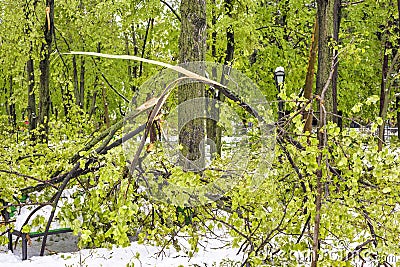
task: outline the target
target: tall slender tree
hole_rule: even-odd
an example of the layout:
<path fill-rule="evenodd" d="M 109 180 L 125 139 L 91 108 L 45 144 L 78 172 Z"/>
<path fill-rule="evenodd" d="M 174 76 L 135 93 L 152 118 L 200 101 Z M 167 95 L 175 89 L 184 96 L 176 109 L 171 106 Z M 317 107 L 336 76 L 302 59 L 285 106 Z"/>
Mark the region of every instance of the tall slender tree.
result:
<path fill-rule="evenodd" d="M 331 79 L 328 79 L 332 70 L 332 62 L 333 52 L 332 43 L 334 36 L 334 16 L 335 0 L 317 0 L 318 10 L 318 39 L 318 67 L 316 83 L 316 88 L 317 94 L 321 94 L 323 89 L 328 81 L 329 80 L 329 84 L 324 105 L 327 111 L 332 112 L 333 108 L 332 97 L 332 88 Z"/>
<path fill-rule="evenodd" d="M 317 162 L 320 167 L 316 172 L 316 177 L 315 212 L 312 251 L 312 259 L 311 266 L 316 267 L 318 264 L 320 240 L 321 211 L 323 199 L 323 184 L 324 186 L 322 167 L 324 163 L 322 150 L 325 149 L 327 140 L 325 127 L 328 113 L 333 111 L 332 90 L 332 85 L 333 67 L 332 69 L 333 50 L 331 46 L 334 36 L 334 24 L 335 2 L 336 0 L 317 0 L 318 32 L 318 67 L 316 85 L 317 94 L 320 94 L 318 107 L 319 115 L 318 135 L 319 149 L 321 151 L 317 157 Z"/>
<path fill-rule="evenodd" d="M 46 0 L 45 16 L 44 31 L 44 41 L 41 47 L 41 58 L 39 66 L 40 70 L 40 80 L 39 103 L 39 112 L 38 123 L 41 128 L 41 133 L 40 137 L 41 141 L 48 141 L 48 128 L 50 105 L 51 104 L 49 84 L 50 82 L 50 57 L 52 46 L 53 37 L 54 31 L 54 0 Z"/>
<path fill-rule="evenodd" d="M 33 55 L 33 43 L 31 39 L 29 42 L 28 61 L 27 59 L 25 70 L 26 68 L 27 82 L 27 91 L 28 97 L 27 114 L 29 125 L 29 130 L 33 130 L 36 128 L 37 124 L 36 98 L 34 89 L 35 87 L 34 64 Z M 25 23 L 25 27 L 24 31 L 27 39 L 30 39 L 30 35 L 32 31 L 32 27 L 29 22 L 31 17 L 31 13 L 29 5 L 31 3 L 26 3 L 24 6 Z M 34 135 L 31 136 L 34 138 Z"/>

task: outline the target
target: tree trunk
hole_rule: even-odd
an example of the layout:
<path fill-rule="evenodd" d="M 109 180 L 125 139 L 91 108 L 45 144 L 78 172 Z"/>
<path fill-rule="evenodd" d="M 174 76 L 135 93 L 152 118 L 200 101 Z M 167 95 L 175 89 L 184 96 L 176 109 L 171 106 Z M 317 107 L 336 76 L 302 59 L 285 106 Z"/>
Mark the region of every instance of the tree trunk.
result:
<path fill-rule="evenodd" d="M 27 90 L 28 96 L 28 105 L 27 109 L 28 115 L 27 114 L 29 125 L 29 131 L 36 129 L 37 125 L 37 120 L 36 99 L 34 89 L 35 85 L 34 68 L 34 62 L 32 57 L 33 49 L 33 45 L 31 40 L 30 42 L 29 53 L 27 63 L 26 61 L 27 82 L 28 86 Z M 26 5 L 24 6 L 24 10 L 26 22 L 28 22 L 31 17 L 31 13 Z M 25 35 L 29 38 L 30 32 L 31 34 L 31 29 L 28 23 L 27 23 L 25 27 Z M 35 135 L 31 133 L 31 139 L 33 140 L 35 139 Z"/>
<path fill-rule="evenodd" d="M 78 107 L 79 105 L 79 86 L 78 73 L 76 60 L 76 56 L 74 54 L 72 58 L 73 70 L 73 81 L 74 89 L 75 103 Z"/>
<path fill-rule="evenodd" d="M 90 120 L 93 115 L 95 111 L 96 107 L 97 90 L 95 89 L 92 96 L 91 100 L 91 104 L 89 110 L 89 118 Z M 95 85 L 94 88 L 97 88 L 97 85 Z"/>
<path fill-rule="evenodd" d="M 323 196 L 323 175 L 322 166 L 324 163 L 322 151 L 326 145 L 326 129 L 327 113 L 333 111 L 332 94 L 332 86 L 331 82 L 332 78 L 332 57 L 333 53 L 332 49 L 329 45 L 333 37 L 334 25 L 334 2 L 337 0 L 317 0 L 318 9 L 317 10 L 319 34 L 318 39 L 318 65 L 316 89 L 318 94 L 320 95 L 319 110 L 319 117 L 318 134 L 319 148 L 321 151 L 317 158 L 319 167 L 319 169 L 316 173 L 316 179 L 317 185 L 315 189 L 316 196 L 315 203 L 316 208 L 314 222 L 314 226 L 312 250 L 312 258 L 311 267 L 316 267 L 318 264 L 320 239 L 319 238 L 319 233 L 321 217 L 321 212 Z"/>
<path fill-rule="evenodd" d="M 49 121 L 50 99 L 49 83 L 50 77 L 50 58 L 52 42 L 52 39 L 54 31 L 54 0 L 46 0 L 46 10 L 44 28 L 44 36 L 45 42 L 43 42 L 41 49 L 41 59 L 39 67 L 41 72 L 40 79 L 39 106 L 39 112 L 38 123 L 41 128 L 40 140 L 46 142 L 48 141 L 48 123 Z"/>
<path fill-rule="evenodd" d="M 132 83 L 132 68 L 131 61 L 127 61 L 127 74 L 128 78 L 127 83 L 127 87 L 129 87 L 132 93 L 133 91 L 134 93 L 134 89 Z M 129 42 L 128 34 L 125 34 L 125 53 L 126 55 L 130 55 Z"/>
<path fill-rule="evenodd" d="M 184 170 L 191 170 L 198 171 L 204 167 L 204 155 L 205 123 L 203 118 L 194 118 L 205 110 L 205 102 L 203 105 L 201 100 L 196 102 L 196 106 L 190 105 L 184 105 L 184 103 L 196 98 L 204 99 L 205 93 L 205 85 L 196 82 L 179 86 L 178 93 L 178 101 L 179 105 L 178 110 L 179 142 L 182 147 L 182 155 L 188 160 L 181 159 Z M 206 39 L 206 5 L 205 0 L 182 0 L 180 5 L 181 19 L 181 32 L 179 40 L 180 56 L 180 63 L 184 64 L 196 61 L 205 61 Z M 202 70 L 196 69 L 198 74 L 203 75 Z M 189 69 L 191 65 L 186 65 Z"/>
<path fill-rule="evenodd" d="M 400 139 L 400 94 L 396 95 L 396 101 L 397 117 L 397 129 L 398 139 Z"/>
<path fill-rule="evenodd" d="M 110 125 L 110 120 L 108 104 L 107 99 L 107 90 L 103 82 L 102 82 L 100 86 L 101 86 L 101 94 L 103 103 L 104 121 L 106 125 L 107 128 L 110 128 L 111 124 Z M 97 46 L 97 52 L 100 53 L 101 51 L 101 43 L 99 42 Z M 95 83 L 95 87 L 97 87 L 98 83 L 98 76 L 96 73 Z M 95 100 L 96 93 L 93 98 L 94 104 L 96 99 Z"/>
<path fill-rule="evenodd" d="M 106 126 L 108 128 L 110 128 L 110 121 L 108 105 L 107 99 L 106 94 L 107 96 L 106 89 L 106 88 L 104 84 L 101 85 L 102 89 L 102 98 L 103 102 L 104 114 Z"/>
<path fill-rule="evenodd" d="M 85 83 L 85 61 L 83 55 L 81 58 L 80 76 L 79 93 L 79 104 L 80 108 L 84 109 L 84 101 Z"/>
<path fill-rule="evenodd" d="M 390 100 L 391 80 L 390 76 L 394 69 L 394 65 L 396 64 L 398 56 L 398 51 L 396 51 L 395 56 L 392 58 L 390 68 L 389 65 L 389 55 L 388 51 L 393 48 L 392 44 L 389 39 L 390 39 L 391 32 L 390 28 L 392 27 L 394 22 L 393 22 L 392 18 L 388 21 L 387 28 L 384 32 L 383 37 L 384 41 L 384 47 L 383 51 L 384 51 L 382 67 L 381 88 L 379 117 L 383 118 L 382 119 L 382 123 L 379 127 L 378 138 L 378 151 L 382 150 L 385 137 L 384 132 L 386 121 L 387 110 L 388 110 Z"/>
<path fill-rule="evenodd" d="M 387 78 L 384 81 L 384 88 L 383 92 L 385 96 L 383 103 L 381 114 L 382 120 L 383 123 L 379 126 L 378 141 L 378 151 L 382 151 L 383 147 L 384 131 L 385 127 L 385 123 L 388 109 L 390 100 L 390 93 L 393 81 L 394 80 L 390 79 L 391 75 L 394 71 L 394 69 L 397 64 L 398 59 L 399 55 L 399 51 L 397 51 L 396 54 L 392 60 L 392 61 L 387 74 Z"/>
<path fill-rule="evenodd" d="M 64 115 L 66 119 L 67 123 L 70 120 L 69 113 L 73 99 L 72 93 L 69 88 L 69 84 L 68 83 L 62 84 L 64 83 L 60 83 L 59 85 L 61 89 L 62 99 L 63 107 L 64 111 Z"/>
<path fill-rule="evenodd" d="M 131 26 L 132 32 L 132 37 L 134 49 L 134 56 L 138 56 L 138 52 L 139 52 L 137 43 L 136 34 L 134 27 L 134 25 Z M 133 77 L 136 78 L 138 77 L 138 69 L 136 61 L 134 64 L 133 71 Z"/>
<path fill-rule="evenodd" d="M 207 139 L 212 140 L 216 145 L 217 141 L 217 132 L 216 134 L 217 121 L 210 119 L 206 119 L 206 133 Z M 208 99 L 215 99 L 216 95 L 215 94 L 216 90 L 211 86 L 207 88 L 205 93 L 207 100 L 206 107 L 207 105 L 208 118 L 215 110 L 215 105 L 213 105 L 213 100 L 209 101 Z M 219 61 L 218 60 L 216 54 L 216 43 L 217 33 L 214 29 L 211 34 L 211 55 L 215 62 Z M 212 17 L 211 24 L 213 28 L 216 24 L 217 20 L 216 9 L 216 4 L 215 0 L 212 0 Z M 221 154 L 220 149 L 217 145 L 209 147 L 211 148 L 210 152 L 212 156 L 214 153 Z M 211 79 L 216 80 L 217 78 L 217 68 L 213 66 Z"/>
<path fill-rule="evenodd" d="M 141 56 L 143 58 L 145 57 L 145 53 L 147 42 L 148 37 L 149 33 L 150 30 L 154 20 L 153 18 L 149 18 L 147 26 L 145 35 L 144 37 L 142 49 Z M 143 69 L 143 63 L 141 60 L 139 70 L 139 77 L 141 77 Z"/>
<path fill-rule="evenodd" d="M 232 62 L 234 55 L 234 46 L 235 42 L 234 35 L 234 30 L 232 26 L 233 25 L 229 25 L 226 31 L 227 44 L 226 49 L 226 56 L 224 61 L 224 65 L 230 65 Z M 225 0 L 225 4 L 224 2 L 226 12 L 229 18 L 232 19 L 233 1 L 234 0 Z"/>
<path fill-rule="evenodd" d="M 311 100 L 312 96 L 313 89 L 313 85 L 315 69 L 315 65 L 318 46 L 318 38 L 319 40 L 318 33 L 319 32 L 318 25 L 318 18 L 316 18 L 314 25 L 314 29 L 311 40 L 311 43 L 309 55 L 308 67 L 307 71 L 305 84 L 304 97 L 309 100 Z M 303 118 L 305 121 L 304 132 L 308 132 L 307 131 L 311 133 L 312 129 L 313 111 L 313 107 L 311 106 L 309 110 L 309 111 L 304 113 Z"/>
<path fill-rule="evenodd" d="M 385 96 L 385 85 L 387 77 L 387 75 L 389 67 L 389 55 L 387 52 L 388 49 L 390 49 L 390 43 L 387 39 L 384 44 L 383 55 L 382 71 L 381 82 L 380 102 L 379 118 L 380 117 L 382 117 L 383 108 L 384 104 Z"/>
<path fill-rule="evenodd" d="M 11 75 L 10 74 L 9 81 L 9 97 L 10 103 L 8 104 L 9 108 L 9 114 L 8 112 L 9 118 L 9 120 L 14 130 L 16 127 L 16 113 L 15 104 L 15 100 L 13 100 L 13 79 Z M 7 99 L 6 101 L 8 102 Z"/>
<path fill-rule="evenodd" d="M 96 100 L 98 92 L 99 80 L 99 75 L 97 70 L 96 72 L 94 81 L 93 92 L 92 101 L 89 113 L 89 117 L 90 119 L 95 112 L 96 106 Z M 100 53 L 101 51 L 101 45 L 100 41 L 97 45 L 97 53 Z M 94 59 L 95 61 L 100 59 Z"/>
<path fill-rule="evenodd" d="M 26 64 L 27 77 L 28 85 L 28 110 L 27 108 L 28 114 L 29 130 L 31 131 L 35 129 L 36 129 L 37 125 L 36 104 L 36 99 L 34 89 L 35 84 L 34 71 L 34 63 L 32 58 L 30 57 Z M 34 139 L 34 135 L 32 135 L 33 140 Z"/>
<path fill-rule="evenodd" d="M 316 88 L 317 94 L 321 94 L 324 87 L 330 75 L 332 63 L 333 50 L 329 44 L 332 40 L 334 36 L 333 32 L 334 30 L 333 21 L 334 23 L 334 4 L 335 0 L 317 0 L 318 10 L 318 24 L 319 28 L 318 45 L 318 71 L 317 75 Z M 332 85 L 331 82 L 326 93 L 325 103 L 324 105 L 327 113 L 333 111 L 332 90 Z"/>
<path fill-rule="evenodd" d="M 400 140 L 400 93 L 399 91 L 397 97 L 396 95 L 396 99 L 397 117 L 397 136 Z M 397 22 L 397 26 L 400 32 L 400 0 L 397 0 L 397 15 L 399 16 Z M 398 50 L 400 50 L 400 37 L 398 40 Z"/>
<path fill-rule="evenodd" d="M 333 54 L 334 59 L 335 57 L 335 63 L 334 67 L 332 81 L 332 104 L 333 122 L 337 124 L 338 124 L 338 108 L 337 91 L 338 69 L 338 62 L 339 64 L 338 55 L 338 50 L 334 49 Z M 341 0 L 336 0 L 334 1 L 334 5 L 333 28 L 334 26 L 333 33 L 333 38 L 336 44 L 339 44 L 339 34 L 341 15 Z"/>
<path fill-rule="evenodd" d="M 215 152 L 217 155 L 221 155 L 222 143 L 222 128 L 218 126 L 218 122 L 220 114 L 220 110 L 218 106 L 214 101 L 209 101 L 210 105 L 206 108 L 217 120 L 207 119 L 207 136 L 215 145 L 211 146 L 211 151 L 212 156 Z M 234 55 L 234 44 L 235 46 L 234 31 L 232 25 L 229 25 L 226 30 L 226 39 L 227 39 L 225 55 L 224 64 L 224 73 L 225 71 L 225 66 L 231 65 Z M 214 90 L 211 87 L 207 95 L 217 101 L 224 101 L 224 95 L 220 94 L 218 90 Z M 224 4 L 225 10 L 227 15 L 232 19 L 233 0 L 225 0 Z M 213 45 L 212 46 L 212 52 L 214 59 L 216 56 L 216 37 L 217 33 L 214 31 L 212 34 Z M 220 83 L 225 85 L 224 75 L 221 75 Z M 217 15 L 213 14 L 212 22 L 214 26 L 216 22 L 216 16 Z M 213 71 L 213 75 L 212 79 L 216 79 L 215 69 Z M 215 5 L 215 1 L 213 4 Z"/>

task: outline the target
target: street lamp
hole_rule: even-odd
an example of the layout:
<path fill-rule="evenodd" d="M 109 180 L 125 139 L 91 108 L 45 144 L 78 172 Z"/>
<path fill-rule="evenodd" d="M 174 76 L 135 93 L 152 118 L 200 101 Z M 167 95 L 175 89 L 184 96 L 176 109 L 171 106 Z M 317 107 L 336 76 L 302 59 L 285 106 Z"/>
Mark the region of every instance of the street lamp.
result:
<path fill-rule="evenodd" d="M 281 88 L 282 88 L 284 84 L 285 74 L 284 69 L 282 66 L 275 68 L 274 74 L 275 84 L 277 88 L 278 92 L 278 94 L 281 92 Z M 283 102 L 282 102 L 280 97 L 278 96 L 278 119 L 280 120 L 283 116 Z"/>

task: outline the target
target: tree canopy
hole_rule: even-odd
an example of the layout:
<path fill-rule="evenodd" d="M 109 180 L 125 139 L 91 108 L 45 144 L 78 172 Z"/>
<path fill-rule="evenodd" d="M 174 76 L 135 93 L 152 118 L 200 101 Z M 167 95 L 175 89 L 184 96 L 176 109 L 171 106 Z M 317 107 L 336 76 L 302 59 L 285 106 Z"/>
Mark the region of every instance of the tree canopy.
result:
<path fill-rule="evenodd" d="M 400 41 L 399 19 L 400 3 L 392 0 L 360 1 L 328 0 L 309 1 L 304 0 L 249 1 L 225 0 L 200 1 L 126 0 L 12 1 L 0 0 L 0 152 L 0 200 L 4 211 L 16 205 L 60 207 L 59 220 L 79 234 L 81 247 L 106 247 L 113 244 L 128 245 L 132 236 L 139 241 L 181 248 L 174 240 L 181 233 L 188 234 L 190 247 L 183 248 L 191 255 L 196 252 L 200 237 L 217 229 L 225 229 L 233 237 L 232 246 L 247 255 L 237 266 L 273 266 L 288 265 L 337 266 L 367 259 L 383 264 L 389 254 L 399 254 L 399 185 L 400 168 L 399 149 L 400 103 L 398 54 Z M 217 114 L 215 122 L 196 122 L 186 127 L 188 133 L 197 126 L 199 140 L 184 140 L 181 134 L 177 146 L 194 144 L 192 159 L 206 151 L 198 145 L 207 138 L 216 144 L 211 164 L 200 170 L 193 171 L 171 163 L 161 145 L 163 131 L 179 104 L 196 97 L 213 99 L 203 105 Z M 201 186 L 211 184 L 222 176 L 237 179 L 232 187 L 214 201 L 190 206 L 182 199 L 170 202 L 154 201 L 137 180 L 149 173 L 155 177 L 180 185 Z M 225 137 L 232 137 L 235 131 L 222 103 L 235 113 L 246 140 L 246 166 L 238 175 L 227 168 L 230 155 Z M 255 84 L 262 95 L 258 102 L 241 93 L 233 83 L 239 72 L 248 77 L 243 83 Z M 32 222 L 27 222 L 22 231 L 28 233 L 34 226 L 48 232 L 48 222 L 39 216 Z M 194 70 L 183 64 L 191 61 L 203 61 L 226 67 Z M 203 85 L 163 84 L 163 76 L 177 80 L 187 76 Z M 266 158 L 265 129 L 261 125 L 271 126 L 274 146 Z M 0 223 L 0 242 L 7 243 L 7 232 L 14 228 L 12 220 Z M 285 68 L 285 82 L 281 88 L 274 83 L 274 71 L 279 65 Z M 59 199 L 68 188 L 72 200 L 59 206 Z M 273 121 L 266 122 L 257 113 L 261 108 Z M 278 104 L 281 100 L 285 115 L 278 120 Z M 387 136 L 388 128 L 397 131 L 398 136 Z M 29 195 L 29 202 L 18 203 L 24 195 Z M 127 157 L 127 150 L 135 156 Z"/>

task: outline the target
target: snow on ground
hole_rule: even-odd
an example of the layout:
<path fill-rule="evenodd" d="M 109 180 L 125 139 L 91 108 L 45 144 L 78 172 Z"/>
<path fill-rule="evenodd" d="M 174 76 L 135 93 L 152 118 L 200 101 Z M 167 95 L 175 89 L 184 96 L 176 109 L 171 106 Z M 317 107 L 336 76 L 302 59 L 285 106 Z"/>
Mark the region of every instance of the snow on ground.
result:
<path fill-rule="evenodd" d="M 221 230 L 218 234 L 224 237 L 217 240 L 212 238 L 203 238 L 199 246 L 199 251 L 190 259 L 183 250 L 178 252 L 173 248 L 166 249 L 160 254 L 161 247 L 139 244 L 133 241 L 130 246 L 125 248 L 114 247 L 110 249 L 101 248 L 97 249 L 85 249 L 79 250 L 77 244 L 79 239 L 71 233 L 58 234 L 49 236 L 46 247 L 47 250 L 45 256 L 41 257 L 39 255 L 41 247 L 41 238 L 33 238 L 31 243 L 28 247 L 28 260 L 22 261 L 21 258 L 22 254 L 21 243 L 20 240 L 13 253 L 8 250 L 7 246 L 0 246 L 0 267 L 17 266 L 25 267 L 76 266 L 110 266 L 114 267 L 123 266 L 139 266 L 143 267 L 150 266 L 172 267 L 181 266 L 217 266 L 235 266 L 230 264 L 226 265 L 221 265 L 221 263 L 231 261 L 240 262 L 243 258 L 243 254 L 236 255 L 238 249 L 233 249 L 229 246 L 231 238 Z M 15 217 L 15 229 L 20 230 L 34 206 L 27 206 L 19 209 L 18 213 Z M 40 215 L 48 220 L 52 207 L 46 206 L 38 211 L 30 220 Z M 70 200 L 69 196 L 72 194 L 73 190 L 64 190 L 63 198 L 61 202 Z M 179 244 L 184 248 L 190 247 L 188 243 L 184 237 L 178 237 Z M 60 227 L 56 220 L 52 225 L 51 229 L 55 229 Z M 13 239 L 14 243 L 16 239 L 14 235 Z M 34 227 L 32 231 L 37 230 Z"/>
<path fill-rule="evenodd" d="M 55 235 L 50 236 L 47 245 L 46 255 L 40 258 L 39 254 L 41 245 L 41 239 L 37 238 L 33 239 L 31 244 L 28 248 L 28 260 L 24 261 L 21 260 L 21 245 L 17 246 L 13 253 L 9 251 L 6 246 L 0 247 L 0 267 L 41 267 L 64 266 L 68 267 L 77 266 L 108 266 L 112 267 L 125 266 L 140 266 L 144 267 L 149 266 L 173 267 L 182 266 L 205 266 L 235 266 L 230 264 L 226 265 L 221 264 L 234 261 L 239 263 L 244 255 L 236 255 L 237 250 L 226 246 L 229 241 L 228 239 L 222 240 L 208 239 L 201 242 L 200 251 L 194 255 L 191 259 L 183 252 L 177 252 L 174 248 L 166 249 L 161 255 L 157 256 L 161 247 L 139 244 L 133 241 L 129 247 L 108 249 L 103 248 L 95 249 L 87 249 L 79 250 L 77 246 L 77 238 L 70 233 L 65 234 Z M 181 237 L 180 242 L 187 243 Z M 136 256 L 139 252 L 139 257 Z"/>

